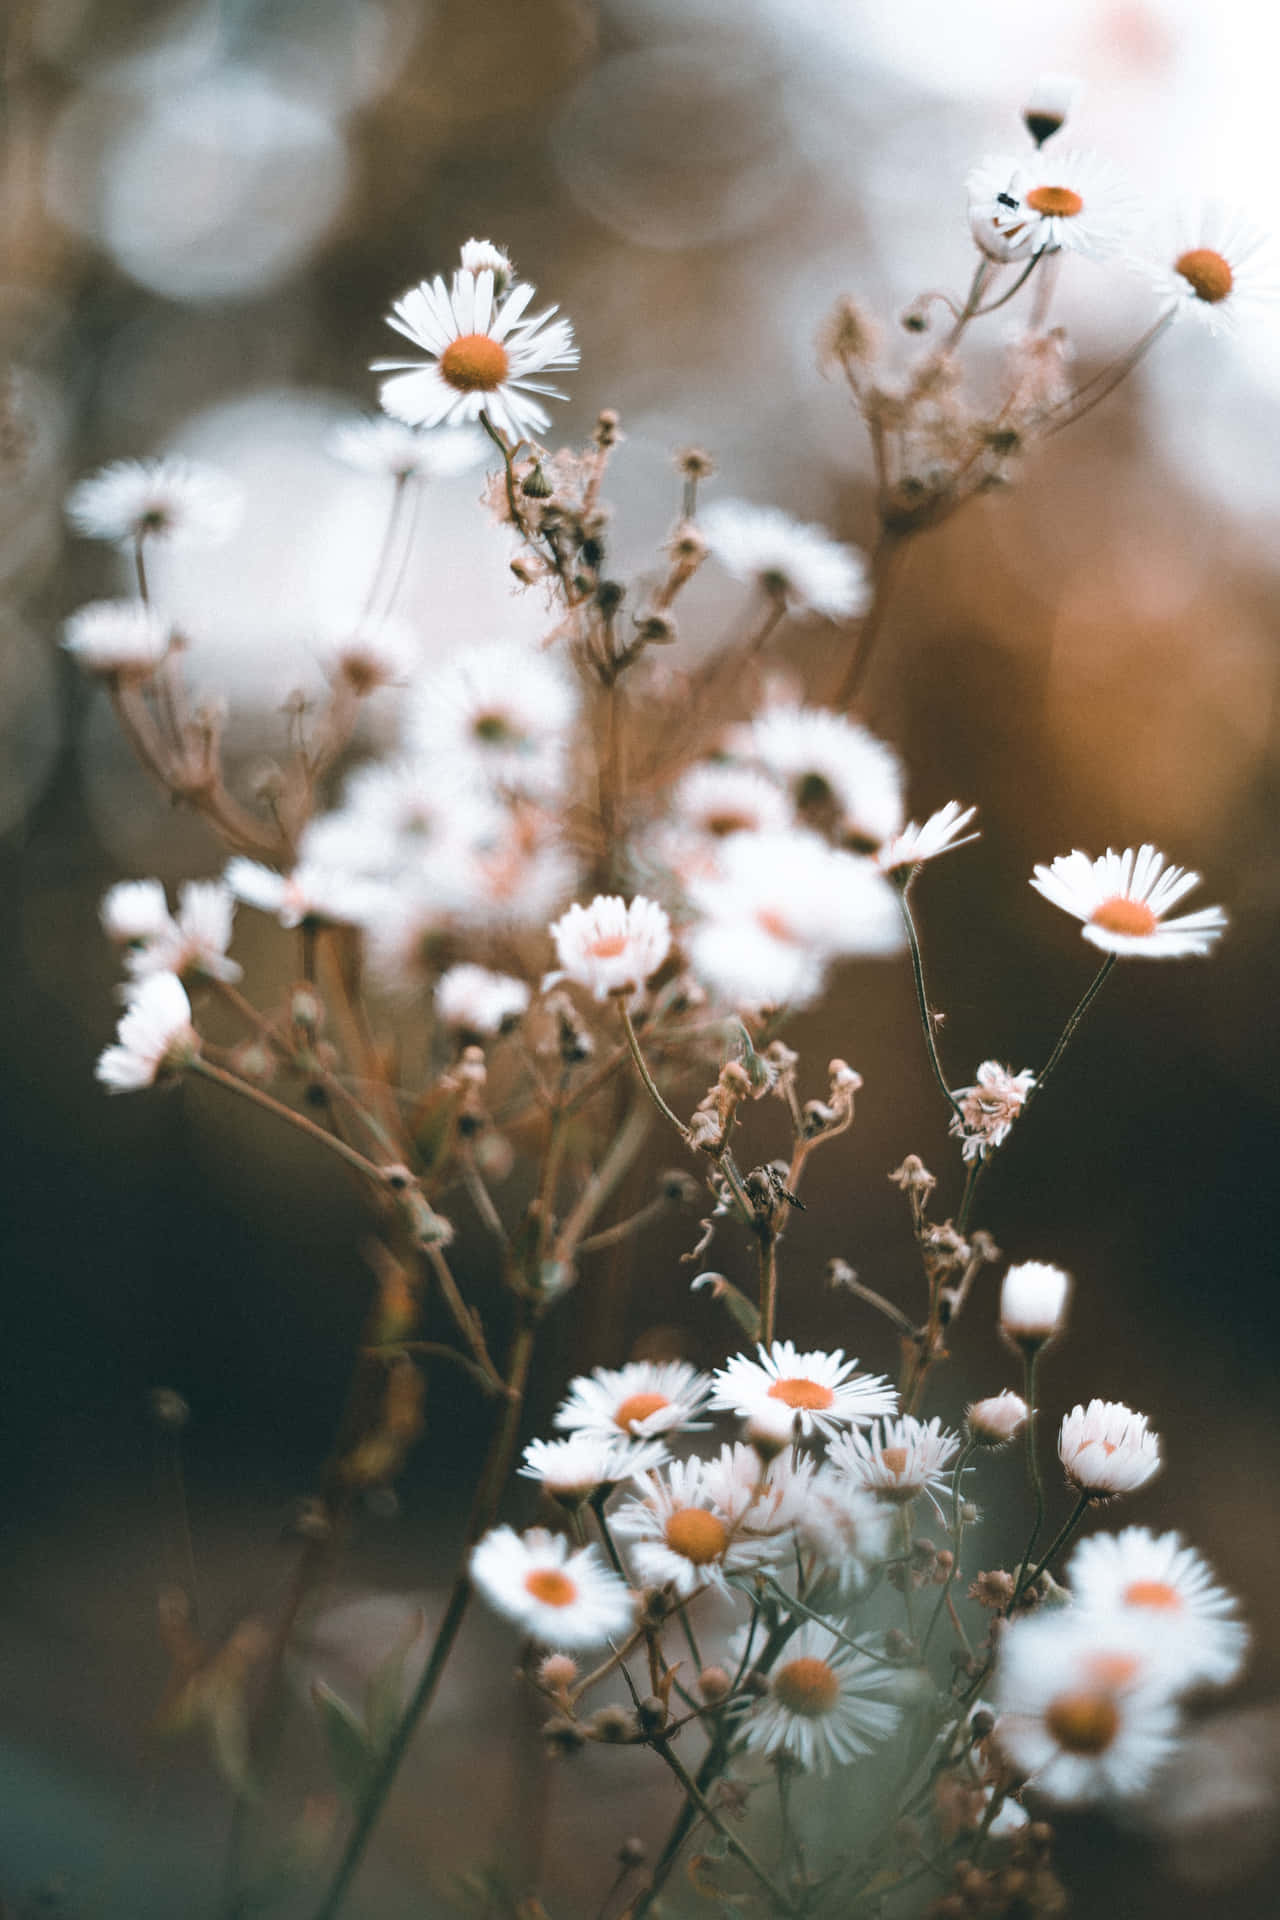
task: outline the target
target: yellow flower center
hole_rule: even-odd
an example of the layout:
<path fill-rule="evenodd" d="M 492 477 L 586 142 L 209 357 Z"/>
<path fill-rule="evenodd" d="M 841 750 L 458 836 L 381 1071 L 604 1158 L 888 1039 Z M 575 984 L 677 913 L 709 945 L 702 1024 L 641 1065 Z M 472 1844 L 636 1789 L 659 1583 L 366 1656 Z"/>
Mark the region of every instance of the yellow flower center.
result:
<path fill-rule="evenodd" d="M 526 1589 L 534 1599 L 545 1605 L 558 1608 L 570 1605 L 578 1598 L 577 1584 L 564 1573 L 556 1569 L 544 1568 L 531 1571 L 526 1575 L 524 1583 Z"/>
<path fill-rule="evenodd" d="M 1026 194 L 1025 203 L 1033 211 L 1043 217 L 1075 217 L 1083 211 L 1084 205 L 1082 197 L 1070 188 L 1058 186 L 1038 186 Z"/>
<path fill-rule="evenodd" d="M 1183 253 L 1175 262 L 1175 271 L 1188 282 L 1197 298 L 1207 303 L 1216 304 L 1227 298 L 1234 286 L 1234 277 L 1231 267 L 1221 254 L 1209 248 L 1195 248 Z"/>
<path fill-rule="evenodd" d="M 1152 1580 L 1131 1582 L 1125 1589 L 1122 1595 L 1123 1603 L 1130 1606 L 1172 1611 L 1181 1611 L 1183 1604 L 1182 1597 L 1169 1583 Z"/>
<path fill-rule="evenodd" d="M 698 1508 L 682 1508 L 672 1513 L 666 1523 L 664 1534 L 666 1543 L 671 1550 L 696 1566 L 707 1565 L 721 1558 L 729 1543 L 729 1534 L 725 1523 L 712 1513 Z"/>
<path fill-rule="evenodd" d="M 1120 1717 L 1114 1701 L 1107 1693 L 1082 1690 L 1060 1695 L 1051 1701 L 1045 1715 L 1046 1727 L 1058 1745 L 1068 1753 L 1085 1756 L 1096 1756 L 1106 1751 L 1119 1731 Z"/>
<path fill-rule="evenodd" d="M 460 392 L 493 391 L 506 379 L 509 369 L 509 355 L 502 343 L 483 333 L 473 333 L 453 339 L 439 357 L 439 369 L 446 382 Z"/>
<path fill-rule="evenodd" d="M 782 1665 L 773 1677 L 772 1688 L 775 1698 L 791 1712 L 809 1718 L 818 1718 L 832 1710 L 839 1698 L 840 1684 L 838 1675 L 826 1661 L 815 1657 L 799 1657 Z"/>
<path fill-rule="evenodd" d="M 833 1404 L 835 1396 L 831 1388 L 813 1380 L 797 1377 L 775 1380 L 768 1390 L 768 1397 L 778 1400 L 793 1408 L 805 1410 L 825 1410 Z"/>
<path fill-rule="evenodd" d="M 616 1409 L 614 1419 L 616 1426 L 626 1432 L 633 1432 L 638 1425 L 652 1415 L 670 1404 L 666 1396 L 656 1392 L 639 1392 L 628 1397 Z"/>
<path fill-rule="evenodd" d="M 1090 923 L 1111 933 L 1127 936 L 1145 937 L 1154 934 L 1158 925 L 1157 917 L 1147 905 L 1118 894 L 1102 902 L 1090 915 Z"/>

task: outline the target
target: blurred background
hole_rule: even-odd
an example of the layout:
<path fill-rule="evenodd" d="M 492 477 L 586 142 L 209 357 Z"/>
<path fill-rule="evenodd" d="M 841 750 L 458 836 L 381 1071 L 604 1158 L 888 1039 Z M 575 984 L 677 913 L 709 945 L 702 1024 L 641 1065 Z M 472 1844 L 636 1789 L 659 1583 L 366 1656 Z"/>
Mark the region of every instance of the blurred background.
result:
<path fill-rule="evenodd" d="M 317 640 L 364 593 L 385 517 L 384 483 L 340 468 L 325 450 L 330 427 L 372 407 L 388 302 L 478 234 L 496 240 L 575 322 L 583 357 L 553 436 L 581 439 L 601 405 L 619 408 L 627 437 L 610 474 L 618 570 L 647 565 L 676 515 L 675 448 L 712 449 L 721 493 L 778 503 L 858 543 L 873 535 L 868 462 L 858 420 L 816 367 L 815 334 L 837 294 L 854 291 L 889 320 L 921 288 L 968 283 L 963 175 L 983 153 L 1020 147 L 1019 103 L 1041 69 L 1077 73 L 1086 90 L 1066 140 L 1103 149 L 1161 214 L 1182 194 L 1224 194 L 1265 224 L 1274 218 L 1273 93 L 1280 21 L 1248 0 L 894 0 L 227 0 L 220 5 L 11 0 L 6 15 L 0 307 L 0 1019 L 8 1574 L 0 1599 L 0 1890 L 14 1915 L 212 1915 L 228 1799 L 199 1743 L 158 1747 L 146 1730 L 166 1681 L 155 1591 L 182 1573 L 176 1487 L 148 1410 L 150 1389 L 176 1387 L 193 1408 L 184 1448 L 204 1618 L 215 1636 L 279 1598 L 292 1563 L 291 1522 L 325 1455 L 369 1286 L 359 1195 L 204 1089 L 107 1105 L 91 1069 L 114 1024 L 115 963 L 96 927 L 97 899 L 119 877 L 215 874 L 221 853 L 198 824 L 169 813 L 117 740 L 107 703 L 58 654 L 59 621 L 80 602 L 127 586 L 109 552 L 67 540 L 61 504 L 71 481 L 110 458 L 183 449 L 233 471 L 251 506 L 233 546 L 164 566 L 158 589 L 193 632 L 192 679 L 230 698 L 237 746 L 264 751 L 292 688 L 318 684 Z M 1212 963 L 1120 968 L 1048 1102 L 989 1180 L 979 1216 L 1011 1257 L 1054 1260 L 1078 1277 L 1072 1330 L 1046 1371 L 1047 1420 L 1094 1393 L 1143 1408 L 1166 1438 L 1166 1473 L 1125 1520 L 1182 1526 L 1244 1598 L 1258 1641 L 1248 1679 L 1177 1786 L 1123 1830 L 1072 1821 L 1062 1865 L 1080 1914 L 1271 1915 L 1280 1823 L 1280 1439 L 1275 1416 L 1277 1030 L 1280 317 L 1228 341 L 1179 327 L 1131 383 L 1033 460 L 1017 491 L 983 499 L 912 547 L 869 695 L 872 721 L 908 758 L 916 818 L 954 796 L 981 806 L 982 841 L 928 875 L 918 894 L 952 1082 L 990 1056 L 1017 1068 L 1042 1062 L 1091 969 L 1074 929 L 1025 885 L 1035 860 L 1149 839 L 1202 873 L 1234 924 Z M 671 1809 L 630 1756 L 594 1751 L 572 1777 L 547 1771 L 532 1726 L 510 1738 L 510 1635 L 478 1619 L 403 1779 L 354 1911 L 380 1918 L 448 1912 L 446 1881 L 550 1809 L 552 1915 L 593 1911 L 626 1834 L 659 1835 Z M 820 1279 L 834 1253 L 904 1303 L 919 1287 L 903 1202 L 884 1177 L 911 1150 L 954 1179 L 904 964 L 857 967 L 795 1032 L 816 1094 L 833 1051 L 865 1075 L 855 1134 L 817 1160 L 792 1231 L 786 1329 L 895 1368 L 891 1337 Z M 452 1376 L 432 1380 L 426 1433 L 390 1502 L 362 1519 L 322 1662 L 332 1671 L 446 1581 L 485 1412 Z M 729 1337 L 714 1305 L 688 1296 L 690 1222 L 668 1221 L 554 1323 L 530 1427 L 535 1432 L 577 1367 L 674 1345 L 712 1364 Z M 472 475 L 433 492 L 402 603 L 439 648 L 540 629 L 539 607 L 516 597 Z M 1073 262 L 1060 297 L 1085 372 L 1123 348 L 1155 312 L 1142 276 Z M 979 1297 L 932 1403 L 947 1419 L 1010 1375 Z M 790 665 L 826 685 L 838 632 L 814 625 L 786 642 Z M 481 1304 L 498 1314 L 485 1247 L 459 1208 L 460 1265 Z M 236 946 L 253 986 L 272 933 L 244 914 Z M 993 1530 L 981 1565 L 1017 1550 Z"/>

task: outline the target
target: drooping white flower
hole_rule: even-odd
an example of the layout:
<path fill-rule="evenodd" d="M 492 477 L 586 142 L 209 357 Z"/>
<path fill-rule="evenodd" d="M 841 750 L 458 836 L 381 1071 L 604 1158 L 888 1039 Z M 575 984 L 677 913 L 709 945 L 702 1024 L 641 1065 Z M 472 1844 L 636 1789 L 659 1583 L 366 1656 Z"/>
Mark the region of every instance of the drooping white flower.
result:
<path fill-rule="evenodd" d="M 1047 1263 L 1031 1261 L 1017 1264 L 1007 1270 L 1002 1286 L 1000 1302 L 1000 1331 L 1010 1343 L 1018 1347 L 1043 1345 L 1062 1329 L 1071 1287 L 1070 1277 L 1061 1269 Z"/>
<path fill-rule="evenodd" d="M 768 1674 L 769 1687 L 742 1727 L 745 1747 L 768 1754 L 788 1752 L 805 1767 L 825 1775 L 833 1765 L 849 1764 L 892 1736 L 901 1722 L 901 1709 L 885 1696 L 896 1682 L 892 1669 L 844 1645 L 824 1626 L 810 1620 L 791 1636 Z"/>
<path fill-rule="evenodd" d="M 699 1418 L 711 1391 L 711 1381 L 688 1362 L 679 1360 L 658 1362 L 631 1361 L 619 1369 L 596 1368 L 591 1374 L 573 1379 L 567 1397 L 555 1414 L 554 1425 L 563 1430 L 580 1431 L 616 1441 L 620 1435 L 639 1439 L 698 1429 L 708 1424 Z"/>
<path fill-rule="evenodd" d="M 1161 1464 L 1160 1438 L 1148 1428 L 1147 1415 L 1136 1413 L 1123 1404 L 1094 1399 L 1085 1407 L 1078 1405 L 1062 1419 L 1058 1451 L 1068 1482 L 1079 1492 L 1099 1501 L 1138 1490 L 1157 1473 Z"/>
<path fill-rule="evenodd" d="M 572 1506 L 580 1503 L 598 1490 L 626 1481 L 665 1464 L 670 1456 L 664 1443 L 657 1440 L 635 1441 L 616 1433 L 612 1438 L 578 1431 L 565 1440 L 533 1440 L 525 1447 L 520 1475 L 537 1480 L 552 1497 Z"/>
<path fill-rule="evenodd" d="M 617 1537 L 630 1543 L 627 1559 L 641 1582 L 651 1586 L 673 1585 L 679 1595 L 688 1595 L 709 1584 L 726 1591 L 729 1574 L 749 1572 L 777 1557 L 781 1549 L 775 1536 L 747 1532 L 741 1525 L 741 1515 L 721 1504 L 708 1484 L 706 1461 L 693 1458 L 673 1461 L 664 1471 L 647 1474 L 637 1482 L 637 1495 L 624 1501 L 611 1515 L 610 1524 Z"/>
<path fill-rule="evenodd" d="M 713 1408 L 732 1411 L 749 1420 L 760 1401 L 779 1402 L 793 1409 L 803 1435 L 817 1431 L 830 1436 L 845 1426 L 868 1423 L 881 1415 L 896 1411 L 897 1393 L 883 1377 L 856 1373 L 857 1359 L 845 1359 L 843 1350 L 799 1352 L 791 1341 L 774 1341 L 771 1347 L 758 1346 L 756 1361 L 744 1355 L 733 1356 L 714 1376 L 715 1388 L 710 1404 Z"/>
<path fill-rule="evenodd" d="M 1133 222 L 1132 202 L 1110 163 L 1096 153 L 1055 148 L 1032 156 L 994 156 L 984 159 L 968 176 L 970 226 L 979 245 L 996 260 L 1009 260 L 1060 247 L 1099 259 L 1115 253 L 1124 244 Z"/>
<path fill-rule="evenodd" d="M 855 851 L 875 851 L 902 831 L 904 819 L 904 771 L 897 753 L 863 726 L 833 711 L 780 702 L 767 706 L 749 726 L 737 730 L 731 740 L 737 751 L 758 764 L 789 793 L 798 819 L 831 831 Z"/>
<path fill-rule="evenodd" d="M 126 966 L 135 977 L 168 972 L 185 979 L 239 980 L 243 969 L 228 956 L 235 908 L 234 895 L 225 883 L 218 881 L 189 881 L 180 886 L 178 915 L 126 954 Z"/>
<path fill-rule="evenodd" d="M 450 968 L 440 979 L 434 992 L 437 1015 L 446 1026 L 477 1036 L 494 1035 L 515 1025 L 527 1009 L 531 991 L 526 983 L 511 976 L 496 973 L 475 964 L 462 963 Z"/>
<path fill-rule="evenodd" d="M 948 1131 L 962 1140 L 962 1157 L 967 1162 L 984 1159 L 1006 1139 L 1035 1085 L 1035 1075 L 1030 1069 L 1015 1073 L 994 1061 L 985 1061 L 978 1066 L 975 1085 L 955 1090 L 954 1097 L 960 1104 L 960 1112 L 952 1115 Z"/>
<path fill-rule="evenodd" d="M 138 881 L 123 881 L 112 886 L 103 897 L 99 910 L 100 922 L 108 938 L 119 945 L 150 941 L 168 933 L 172 926 L 164 887 L 159 880 L 149 879 Z"/>
<path fill-rule="evenodd" d="M 1207 953 L 1228 922 L 1225 912 L 1216 906 L 1166 921 L 1168 910 L 1201 883 L 1201 876 L 1168 863 L 1150 843 L 1118 853 L 1110 849 L 1096 860 L 1077 850 L 1036 867 L 1031 885 L 1048 900 L 1082 922 L 1083 938 L 1104 951 L 1126 957 L 1170 958 Z"/>
<path fill-rule="evenodd" d="M 888 1509 L 871 1494 L 848 1477 L 824 1464 L 814 1477 L 803 1512 L 797 1522 L 797 1536 L 804 1552 L 814 1557 L 816 1570 L 834 1579 L 839 1593 L 858 1592 L 865 1584 L 871 1568 L 887 1556 L 892 1521 Z"/>
<path fill-rule="evenodd" d="M 472 1551 L 469 1574 L 476 1589 L 489 1605 L 519 1626 L 529 1636 L 553 1647 L 595 1646 L 627 1632 L 634 1617 L 634 1599 L 624 1582 L 602 1562 L 594 1545 L 570 1553 L 566 1540 L 537 1528 L 520 1535 L 505 1525 L 486 1534 Z"/>
<path fill-rule="evenodd" d="M 169 650 L 171 631 L 167 623 L 152 609 L 137 601 L 105 600 L 87 603 L 65 621 L 63 646 L 84 670 L 94 675 L 145 678 L 155 670 Z"/>
<path fill-rule="evenodd" d="M 869 602 L 869 589 L 863 557 L 854 549 L 836 542 L 820 527 L 797 522 L 777 508 L 721 500 L 700 513 L 698 526 L 714 557 L 735 577 L 751 583 L 795 611 L 811 610 L 832 618 L 849 618 L 864 612 Z"/>
<path fill-rule="evenodd" d="M 859 1487 L 891 1505 L 906 1505 L 926 1494 L 940 1513 L 939 1496 L 950 1492 L 950 1476 L 947 1471 L 959 1448 L 959 1436 L 943 1429 L 938 1416 L 925 1423 L 907 1414 L 895 1419 L 878 1421 L 866 1432 L 855 1431 L 837 1436 L 827 1451 L 830 1465 Z"/>
<path fill-rule="evenodd" d="M 383 416 L 346 423 L 335 428 L 329 438 L 329 448 L 335 458 L 360 471 L 385 476 L 403 482 L 411 479 L 429 481 L 453 478 L 478 466 L 491 450 L 491 444 L 478 429 L 442 427 L 424 432 L 403 422 Z"/>
<path fill-rule="evenodd" d="M 933 814 L 921 826 L 910 820 L 905 827 L 881 846 L 877 855 L 877 863 L 883 873 L 903 872 L 981 837 L 976 833 L 966 834 L 964 830 L 976 814 L 976 807 L 963 808 L 959 801 L 951 801 Z"/>
<path fill-rule="evenodd" d="M 1178 1661 L 1190 1685 L 1200 1681 L 1226 1686 L 1240 1673 L 1248 1643 L 1248 1631 L 1239 1619 L 1237 1599 L 1218 1583 L 1206 1561 L 1174 1531 L 1156 1535 L 1147 1528 L 1133 1526 L 1114 1534 L 1096 1533 L 1078 1544 L 1068 1568 L 1068 1581 L 1080 1612 L 1104 1617 L 1118 1610 L 1140 1623 L 1154 1620 L 1158 1631 L 1179 1647 Z"/>
<path fill-rule="evenodd" d="M 1059 73 L 1047 72 L 1039 75 L 1029 92 L 1023 106 L 1023 121 L 1036 145 L 1040 146 L 1060 130 L 1077 102 L 1081 84 L 1075 77 Z"/>
<path fill-rule="evenodd" d="M 1280 277 L 1271 236 L 1241 213 L 1221 203 L 1211 202 L 1185 208 L 1177 220 L 1175 235 L 1164 257 L 1153 263 L 1153 277 L 1157 292 L 1173 305 L 1178 316 L 1187 315 L 1213 332 L 1229 332 L 1244 318 L 1280 301 Z"/>
<path fill-rule="evenodd" d="M 586 908 L 576 903 L 550 928 L 560 966 L 549 980 L 566 979 L 590 989 L 596 999 L 641 988 L 647 979 L 662 965 L 670 949 L 671 933 L 668 915 L 654 902 L 638 895 L 628 903 L 617 896 L 597 895 Z"/>
<path fill-rule="evenodd" d="M 117 1027 L 117 1043 L 100 1054 L 95 1070 L 97 1079 L 112 1093 L 135 1091 L 151 1085 L 166 1072 L 178 1070 L 198 1052 L 198 1040 L 191 1022 L 191 1007 L 181 982 L 171 973 L 156 973 L 130 987 L 127 1007 Z"/>
<path fill-rule="evenodd" d="M 577 708 L 576 690 L 557 659 L 516 643 L 502 643 L 468 650 L 420 682 L 406 717 L 406 737 L 410 752 L 449 777 L 503 791 L 546 798 L 558 794 L 565 779 L 568 736 Z"/>
<path fill-rule="evenodd" d="M 243 496 L 230 478 L 211 466 L 179 456 L 138 461 L 121 459 L 78 483 L 67 499 L 66 511 L 73 528 L 82 535 L 127 546 L 142 540 L 191 547 L 212 547 L 223 543 L 235 532 L 243 513 Z"/>
<path fill-rule="evenodd" d="M 519 282 L 502 298 L 496 293 L 494 268 L 485 266 L 475 273 L 461 268 L 447 285 L 442 276 L 419 284 L 394 303 L 388 324 L 427 354 L 429 360 L 379 360 L 373 369 L 393 374 L 381 384 L 379 400 L 386 413 L 421 428 L 477 421 L 484 412 L 499 431 L 518 441 L 545 430 L 551 419 L 534 394 L 561 399 L 565 396 L 536 375 L 577 366 L 579 355 L 568 320 L 553 318 L 556 308 L 532 318 L 524 318 L 535 289 Z"/>
<path fill-rule="evenodd" d="M 1010 1390 L 1005 1391 L 970 1404 L 965 1413 L 970 1436 L 978 1445 L 991 1449 L 1002 1447 L 1024 1430 L 1029 1412 L 1026 1402 L 1020 1395 Z"/>

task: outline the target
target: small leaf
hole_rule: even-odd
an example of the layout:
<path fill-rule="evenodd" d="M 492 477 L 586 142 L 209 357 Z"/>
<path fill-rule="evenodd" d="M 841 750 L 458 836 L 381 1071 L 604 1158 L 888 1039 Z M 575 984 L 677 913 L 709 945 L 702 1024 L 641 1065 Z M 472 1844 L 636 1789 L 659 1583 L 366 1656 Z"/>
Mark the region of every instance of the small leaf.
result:
<path fill-rule="evenodd" d="M 367 1737 L 373 1753 L 380 1757 L 387 1751 L 402 1715 L 404 1700 L 404 1671 L 407 1658 L 421 1638 L 426 1626 L 425 1612 L 417 1609 L 386 1655 L 374 1670 L 368 1683 L 365 1706 Z"/>
<path fill-rule="evenodd" d="M 344 1797 L 354 1806 L 363 1798 L 376 1770 L 377 1756 L 361 1721 L 338 1695 L 321 1680 L 313 1682 L 312 1695 L 324 1730 L 335 1780 Z"/>

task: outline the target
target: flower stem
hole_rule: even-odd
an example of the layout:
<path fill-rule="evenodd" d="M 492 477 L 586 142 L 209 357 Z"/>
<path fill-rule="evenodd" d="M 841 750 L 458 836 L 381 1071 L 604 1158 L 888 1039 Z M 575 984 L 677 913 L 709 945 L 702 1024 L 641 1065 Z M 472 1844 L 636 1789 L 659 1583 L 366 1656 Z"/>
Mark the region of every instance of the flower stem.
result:
<path fill-rule="evenodd" d="M 688 1143 L 688 1129 L 668 1105 L 656 1085 L 642 1054 L 631 1017 L 624 999 L 620 998 L 617 1003 L 626 1040 L 642 1082 L 650 1098 L 663 1117 L 675 1127 L 684 1141 Z"/>
<path fill-rule="evenodd" d="M 1079 1496 L 1075 1507 L 1025 1583 L 1026 1588 L 1032 1586 L 1049 1564 L 1060 1552 L 1072 1536 L 1092 1501 L 1094 1495 L 1083 1491 Z"/>
<path fill-rule="evenodd" d="M 1050 1077 L 1057 1067 L 1085 1016 L 1117 962 L 1118 955 L 1107 954 L 1092 981 L 1070 1016 L 1056 1045 L 1029 1098 L 1039 1096 Z"/>
<path fill-rule="evenodd" d="M 942 1069 L 935 1038 L 935 1017 L 927 995 L 920 944 L 909 900 L 910 880 L 900 893 L 900 905 L 908 940 L 919 1012 L 930 1063 L 938 1087 L 955 1115 L 961 1117 L 961 1108 L 950 1089 Z"/>
<path fill-rule="evenodd" d="M 1028 1479 L 1033 1491 L 1035 1502 L 1035 1517 L 1030 1536 L 1023 1554 L 1009 1610 L 1012 1611 L 1029 1582 L 1026 1575 L 1044 1519 L 1045 1507 L 1043 1483 L 1038 1460 L 1036 1417 L 1036 1382 L 1039 1348 L 1031 1345 L 1024 1354 L 1024 1397 L 1027 1408 L 1025 1444 Z"/>
<path fill-rule="evenodd" d="M 214 1064 L 198 1054 L 189 1064 L 188 1069 L 251 1101 L 261 1108 L 324 1146 L 380 1186 L 384 1184 L 383 1173 L 378 1166 L 337 1137 L 261 1090 Z"/>

